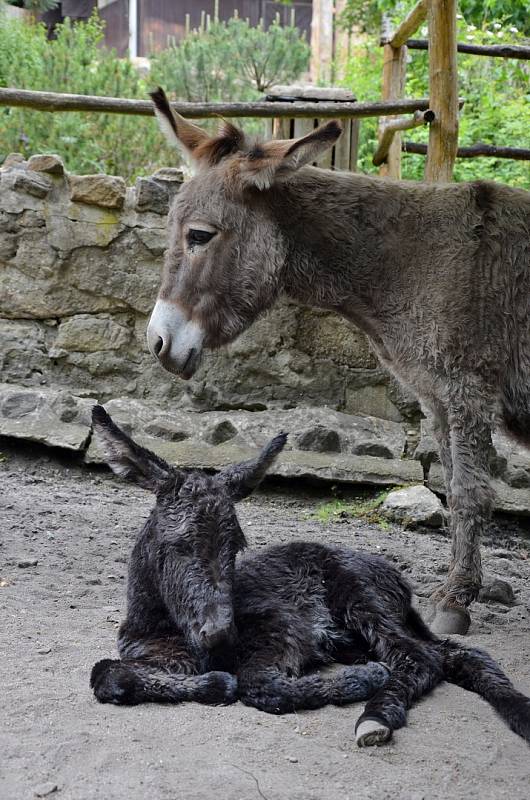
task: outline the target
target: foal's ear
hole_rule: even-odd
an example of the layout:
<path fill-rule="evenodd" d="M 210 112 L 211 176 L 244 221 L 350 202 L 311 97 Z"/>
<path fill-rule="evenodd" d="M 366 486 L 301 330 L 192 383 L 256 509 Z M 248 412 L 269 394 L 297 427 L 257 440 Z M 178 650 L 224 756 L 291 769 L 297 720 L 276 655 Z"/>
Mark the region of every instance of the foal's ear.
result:
<path fill-rule="evenodd" d="M 154 453 L 138 445 L 117 426 L 102 406 L 96 405 L 92 411 L 93 430 L 102 449 L 107 463 L 115 473 L 147 489 L 155 492 L 172 476 L 178 476 L 178 472 Z"/>
<path fill-rule="evenodd" d="M 261 145 L 256 145 L 241 161 L 240 175 L 244 185 L 249 186 L 253 185 L 259 189 L 267 189 L 277 180 L 284 179 L 303 166 L 318 160 L 323 153 L 334 145 L 343 131 L 340 125 L 335 119 L 323 124 L 307 135 L 295 140 L 274 140 Z"/>
<path fill-rule="evenodd" d="M 247 497 L 263 480 L 267 471 L 286 444 L 287 434 L 282 432 L 268 442 L 256 458 L 224 469 L 217 475 L 218 480 L 228 487 L 233 499 L 237 501 Z"/>

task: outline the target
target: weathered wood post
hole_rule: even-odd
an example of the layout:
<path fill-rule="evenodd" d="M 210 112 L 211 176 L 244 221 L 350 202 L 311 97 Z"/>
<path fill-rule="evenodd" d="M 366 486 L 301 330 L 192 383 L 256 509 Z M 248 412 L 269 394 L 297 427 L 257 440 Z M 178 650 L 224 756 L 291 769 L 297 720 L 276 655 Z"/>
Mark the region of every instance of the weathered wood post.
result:
<path fill-rule="evenodd" d="M 312 9 L 311 38 L 310 77 L 313 82 L 329 82 L 332 78 L 333 43 L 334 33 L 334 0 L 313 0 Z"/>
<path fill-rule="evenodd" d="M 404 94 L 406 73 L 407 48 L 405 43 L 427 17 L 427 0 L 420 0 L 393 34 L 389 29 L 388 23 L 384 19 L 381 39 L 384 47 L 383 62 L 383 76 L 382 97 L 383 101 L 393 100 L 402 98 Z M 400 179 L 401 175 L 401 134 L 395 133 L 385 160 L 380 166 L 379 175 Z M 380 121 L 379 132 L 379 138 L 380 144 L 384 133 L 384 121 Z"/>
<path fill-rule="evenodd" d="M 429 181 L 446 182 L 451 181 L 458 147 L 458 110 L 459 106 L 457 64 L 457 0 L 429 0 L 428 18 L 429 32 L 429 70 L 430 106 L 436 117 L 430 127 L 425 179 Z"/>
<path fill-rule="evenodd" d="M 403 97 L 406 73 L 406 46 L 395 48 L 389 44 L 385 44 L 383 58 L 383 77 L 382 100 L 386 101 Z M 384 177 L 401 178 L 401 134 L 396 133 L 390 146 L 386 159 L 379 168 L 379 174 Z M 383 133 L 382 126 L 380 121 L 378 136 L 380 143 Z"/>
<path fill-rule="evenodd" d="M 297 138 L 310 132 L 325 120 L 318 117 L 318 112 L 312 117 L 302 118 L 298 117 L 290 118 L 288 113 L 289 103 L 294 101 L 331 102 L 338 104 L 336 116 L 342 126 L 343 132 L 335 146 L 324 154 L 317 165 L 324 168 L 349 171 L 356 171 L 358 150 L 360 120 L 353 118 L 341 118 L 341 103 L 346 102 L 350 103 L 356 101 L 355 95 L 347 89 L 319 87 L 310 84 L 287 86 L 273 86 L 268 90 L 267 99 L 274 102 L 285 101 L 286 115 L 269 121 L 267 128 L 267 137 L 281 139 L 288 138 Z"/>

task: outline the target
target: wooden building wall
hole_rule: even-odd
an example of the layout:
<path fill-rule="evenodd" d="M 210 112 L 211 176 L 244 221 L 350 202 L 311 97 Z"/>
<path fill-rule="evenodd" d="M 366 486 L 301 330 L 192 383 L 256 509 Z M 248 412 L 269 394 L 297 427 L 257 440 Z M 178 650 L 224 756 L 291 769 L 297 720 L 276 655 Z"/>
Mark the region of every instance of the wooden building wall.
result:
<path fill-rule="evenodd" d="M 202 10 L 213 17 L 214 9 L 214 0 L 138 0 L 138 55 L 145 56 L 165 48 L 172 37 L 178 40 L 184 36 L 186 14 L 190 15 L 191 28 L 200 26 Z M 289 5 L 268 0 L 219 0 L 219 15 L 221 19 L 229 19 L 237 8 L 240 17 L 249 19 L 252 25 L 256 25 L 262 17 L 266 26 L 270 25 L 278 12 L 282 24 L 290 24 L 292 9 L 294 9 L 296 25 L 305 32 L 309 42 L 312 13 L 312 0 L 297 0 Z M 112 0 L 99 9 L 100 14 L 106 22 L 106 42 L 108 46 L 115 47 L 120 55 L 126 55 L 128 46 L 128 0 Z"/>

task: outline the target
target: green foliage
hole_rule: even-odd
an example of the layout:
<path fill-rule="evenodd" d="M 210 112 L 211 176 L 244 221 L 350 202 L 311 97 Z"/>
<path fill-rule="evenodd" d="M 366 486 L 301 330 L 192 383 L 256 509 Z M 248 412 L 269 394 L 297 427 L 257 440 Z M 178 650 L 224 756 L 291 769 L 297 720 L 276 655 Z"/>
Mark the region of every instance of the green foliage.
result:
<path fill-rule="evenodd" d="M 266 31 L 238 19 L 212 24 L 208 30 L 194 31 L 179 45 L 174 45 L 153 58 L 151 75 L 148 80 L 142 78 L 129 60 L 118 58 L 115 52 L 103 47 L 103 24 L 96 13 L 89 22 L 57 26 L 57 40 L 47 42 L 45 26 L 14 19 L 3 19 L 0 28 L 0 85 L 25 89 L 145 99 L 151 86 L 161 84 L 174 98 L 192 101 L 241 101 L 254 99 L 273 82 L 295 80 L 308 63 L 309 49 L 297 28 L 281 28 L 276 22 Z M 121 175 L 129 180 L 140 174 L 149 174 L 162 165 L 177 163 L 178 152 L 167 147 L 153 119 L 113 114 L 73 113 L 51 113 L 0 107 L 0 163 L 10 151 L 19 151 L 26 157 L 38 152 L 56 152 L 64 159 L 67 169 L 74 173 L 102 172 Z M 245 128 L 261 133 L 263 123 L 245 121 Z"/>
<path fill-rule="evenodd" d="M 527 0 L 460 0 L 459 8 L 466 22 L 480 28 L 494 21 L 503 21 L 505 25 L 515 26 L 522 33 L 530 36 L 530 17 Z M 348 0 L 341 16 L 341 24 L 348 29 L 355 26 L 361 31 L 375 34 L 380 32 L 382 15 L 386 14 L 397 23 L 403 20 L 407 13 L 417 4 L 417 0 L 400 0 L 396 2 L 392 0 Z"/>
<path fill-rule="evenodd" d="M 314 514 L 314 518 L 323 523 L 338 522 L 353 518 L 357 519 L 361 519 L 367 522 L 378 524 L 381 528 L 385 529 L 389 527 L 388 523 L 378 510 L 388 495 L 390 490 L 386 490 L 379 493 L 375 496 L 363 494 L 351 501 L 345 501 L 340 499 L 336 499 L 320 505 Z"/>
<path fill-rule="evenodd" d="M 181 42 L 152 57 L 152 79 L 178 98 L 190 101 L 203 101 L 232 100 L 245 101 L 255 99 L 274 83 L 296 80 L 307 67 L 309 59 L 309 47 L 296 27 L 283 27 L 276 21 L 267 30 L 261 26 L 253 27 L 246 21 L 238 18 L 233 18 L 225 22 L 213 22 L 205 29 L 194 30 Z"/>
<path fill-rule="evenodd" d="M 8 152 L 19 151 L 26 157 L 39 152 L 56 152 L 64 159 L 67 169 L 75 173 L 98 173 L 120 174 L 129 179 L 139 174 L 148 174 L 161 165 L 176 162 L 176 153 L 167 147 L 153 119 L 110 114 L 76 113 L 52 113 L 6 107 L 0 109 L 0 161 Z M 40 24 L 31 24 L 15 19 L 4 19 L 0 28 L 0 85 L 26 89 L 84 94 L 146 98 L 147 88 L 130 62 L 101 46 L 103 36 L 102 23 L 95 15 L 89 22 L 80 24 L 65 23 L 57 28 L 57 40 L 47 42 L 45 27 Z"/>
<path fill-rule="evenodd" d="M 528 141 L 528 113 L 530 68 L 528 62 L 506 59 L 480 57 L 466 54 L 458 54 L 459 92 L 466 102 L 460 116 L 459 142 L 460 146 L 484 143 L 523 148 Z M 374 101 L 381 98 L 382 51 L 373 37 L 366 36 L 355 46 L 347 67 L 344 85 L 356 92 L 359 100 Z M 481 157 L 474 159 L 456 159 L 455 180 L 493 179 L 524 188 L 530 188 L 530 166 L 528 162 Z M 510 43 L 521 44 L 527 40 L 512 26 L 495 21 L 481 29 L 466 23 L 460 15 L 458 41 L 486 44 Z M 428 54 L 424 51 L 409 51 L 410 62 L 407 66 L 406 97 L 428 97 Z M 364 172 L 376 173 L 377 169 L 370 163 L 377 145 L 377 120 L 362 120 L 359 165 Z M 420 181 L 424 175 L 425 156 L 403 154 L 402 167 L 403 177 Z M 407 140 L 424 142 L 428 140 L 428 128 L 420 128 L 403 134 Z"/>

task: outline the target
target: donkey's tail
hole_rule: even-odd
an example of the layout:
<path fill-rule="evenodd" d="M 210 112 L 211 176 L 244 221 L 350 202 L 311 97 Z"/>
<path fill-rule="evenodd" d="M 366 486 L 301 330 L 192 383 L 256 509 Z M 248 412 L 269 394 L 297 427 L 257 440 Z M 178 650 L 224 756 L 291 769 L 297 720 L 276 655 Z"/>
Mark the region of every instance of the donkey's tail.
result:
<path fill-rule="evenodd" d="M 508 373 L 502 389 L 501 401 L 502 417 L 502 422 L 507 433 L 519 443 L 530 449 L 530 331 L 526 320 L 527 331 L 520 343 L 520 352 L 516 361 L 512 358 L 509 362 Z"/>
<path fill-rule="evenodd" d="M 530 743 L 530 699 L 515 689 L 510 681 L 497 664 L 487 653 L 475 648 L 467 648 L 448 640 L 439 643 L 443 653 L 443 666 L 445 679 L 467 690 L 477 693 L 490 704 L 512 730 Z"/>
<path fill-rule="evenodd" d="M 238 678 L 239 698 L 244 704 L 252 706 L 271 714 L 284 714 L 306 709 L 318 709 L 328 704 L 343 705 L 368 699 L 388 682 L 389 670 L 383 663 L 371 662 L 366 664 L 345 667 L 329 675 L 311 674 L 296 678 L 291 678 L 277 669 L 269 668 L 257 671 L 243 669 Z"/>

